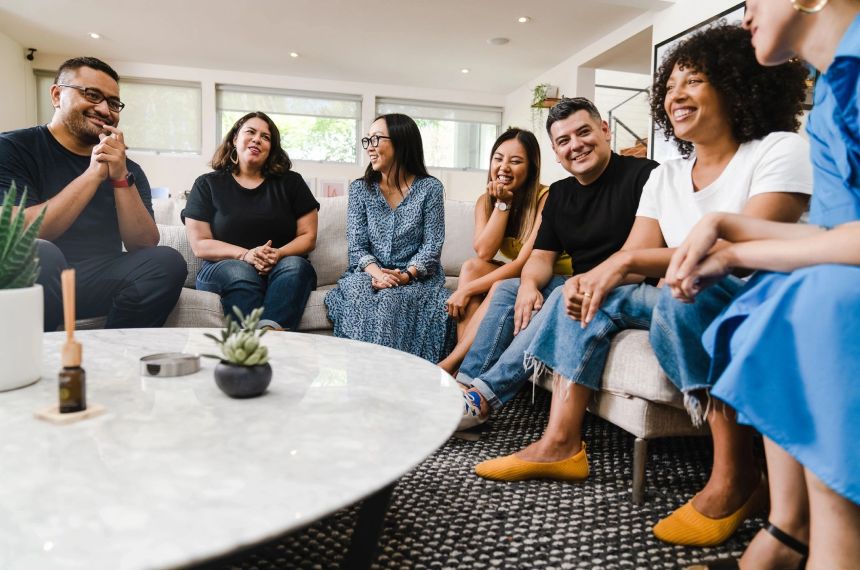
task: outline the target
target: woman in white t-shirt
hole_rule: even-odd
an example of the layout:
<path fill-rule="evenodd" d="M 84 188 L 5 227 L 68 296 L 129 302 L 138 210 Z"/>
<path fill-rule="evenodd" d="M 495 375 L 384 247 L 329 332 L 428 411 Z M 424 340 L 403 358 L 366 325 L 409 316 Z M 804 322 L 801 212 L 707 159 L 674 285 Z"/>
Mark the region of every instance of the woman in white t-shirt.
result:
<path fill-rule="evenodd" d="M 766 69 L 756 62 L 748 31 L 722 23 L 691 36 L 667 55 L 654 81 L 651 106 L 654 120 L 669 137 L 673 137 L 682 157 L 670 160 L 654 170 L 642 193 L 636 220 L 623 249 L 589 272 L 571 278 L 548 298 L 542 311 L 549 313 L 526 353 L 527 363 L 537 371 L 552 370 L 556 382 L 549 424 L 542 438 L 517 454 L 484 462 L 475 469 L 480 476 L 503 480 L 542 478 L 581 480 L 589 475 L 581 424 L 589 401 L 599 388 L 612 335 L 625 328 L 650 329 L 656 355 L 667 375 L 682 391 L 694 421 L 708 421 L 714 438 L 714 469 L 708 485 L 692 501 L 653 529 L 658 538 L 672 543 L 710 546 L 725 541 L 743 521 L 766 503 L 767 489 L 752 454 L 751 434 L 736 425 L 733 413 L 707 397 L 708 360 L 700 341 L 702 332 L 743 284 L 737 277 L 728 277 L 694 305 L 678 303 L 666 292 L 646 282 L 663 277 L 674 250 L 704 213 L 725 210 L 773 220 L 794 222 L 803 214 L 812 186 L 807 144 L 796 132 L 805 88 L 805 70 L 796 62 Z"/>

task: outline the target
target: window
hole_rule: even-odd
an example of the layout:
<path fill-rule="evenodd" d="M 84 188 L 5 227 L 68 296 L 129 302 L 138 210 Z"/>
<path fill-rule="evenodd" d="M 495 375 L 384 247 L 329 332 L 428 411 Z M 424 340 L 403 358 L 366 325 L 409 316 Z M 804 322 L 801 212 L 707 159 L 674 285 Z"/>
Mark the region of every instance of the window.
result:
<path fill-rule="evenodd" d="M 462 105 L 458 106 L 429 102 L 422 102 L 388 99 L 378 99 L 376 107 L 377 114 L 400 113 L 408 115 L 416 121 L 421 132 L 425 156 L 427 167 L 486 170 L 489 166 L 489 154 L 493 144 L 500 133 L 502 114 L 501 108 Z"/>
<path fill-rule="evenodd" d="M 137 150 L 170 153 L 201 153 L 201 90 L 198 84 L 175 82 L 157 82 L 122 78 L 120 85 L 120 98 L 126 105 L 120 115 L 120 125 L 125 135 L 126 142 L 132 150 Z M 50 90 L 55 74 L 37 70 L 37 101 L 39 122 L 44 125 L 50 121 L 53 113 L 50 97 Z"/>
<path fill-rule="evenodd" d="M 271 89 L 238 87 L 219 85 L 217 89 L 218 136 L 219 142 L 237 120 L 248 112 L 261 111 L 270 116 L 280 130 L 281 144 L 292 160 L 301 160 L 357 164 L 358 128 L 361 112 L 361 100 L 360 96 L 295 92 Z"/>

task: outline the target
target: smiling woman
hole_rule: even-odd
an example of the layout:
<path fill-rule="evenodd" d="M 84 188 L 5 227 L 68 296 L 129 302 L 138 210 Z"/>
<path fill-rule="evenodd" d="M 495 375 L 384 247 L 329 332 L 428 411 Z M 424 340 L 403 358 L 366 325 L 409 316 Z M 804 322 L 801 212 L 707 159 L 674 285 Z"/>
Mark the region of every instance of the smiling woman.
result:
<path fill-rule="evenodd" d="M 347 216 L 348 269 L 325 298 L 329 318 L 334 324 L 334 335 L 396 348 L 435 362 L 446 355 L 452 341 L 454 329 L 445 309 L 445 302 L 448 296 L 440 260 L 445 235 L 444 220 L 444 191 L 440 182 L 426 172 L 421 134 L 414 120 L 404 114 L 386 114 L 374 120 L 362 142 L 370 161 L 363 178 L 354 181 L 350 188 Z"/>
<path fill-rule="evenodd" d="M 306 255 L 315 248 L 318 204 L 300 175 L 291 170 L 291 161 L 280 145 L 280 133 L 271 119 L 263 112 L 253 112 L 245 115 L 234 124 L 213 157 L 211 165 L 215 171 L 197 178 L 182 215 L 192 250 L 204 262 L 197 276 L 197 288 L 221 295 L 225 315 L 232 315 L 234 305 L 246 314 L 260 306 L 266 307 L 259 325 L 279 329 L 293 329 L 298 325 L 310 292 L 316 287 L 316 274 Z"/>

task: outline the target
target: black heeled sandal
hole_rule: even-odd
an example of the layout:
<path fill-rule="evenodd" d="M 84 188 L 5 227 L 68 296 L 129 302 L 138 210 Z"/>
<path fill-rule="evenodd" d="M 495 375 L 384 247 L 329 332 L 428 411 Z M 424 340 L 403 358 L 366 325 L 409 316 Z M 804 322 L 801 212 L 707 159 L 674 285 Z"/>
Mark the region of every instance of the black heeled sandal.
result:
<path fill-rule="evenodd" d="M 802 556 L 800 563 L 797 568 L 799 570 L 804 570 L 808 557 L 808 545 L 798 540 L 768 521 L 764 529 L 781 543 Z M 738 560 L 731 558 L 725 558 L 686 567 L 686 570 L 735 570 L 739 568 Z"/>

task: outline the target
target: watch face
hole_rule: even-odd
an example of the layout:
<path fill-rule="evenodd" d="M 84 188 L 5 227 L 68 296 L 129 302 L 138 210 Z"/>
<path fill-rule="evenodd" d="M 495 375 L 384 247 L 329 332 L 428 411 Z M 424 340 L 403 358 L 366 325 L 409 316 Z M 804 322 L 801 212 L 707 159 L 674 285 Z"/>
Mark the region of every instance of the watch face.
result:
<path fill-rule="evenodd" d="M 509 207 L 506 203 L 499 201 L 496 202 L 496 207 L 501 211 L 507 211 Z"/>

